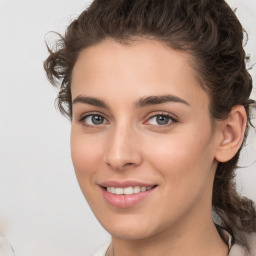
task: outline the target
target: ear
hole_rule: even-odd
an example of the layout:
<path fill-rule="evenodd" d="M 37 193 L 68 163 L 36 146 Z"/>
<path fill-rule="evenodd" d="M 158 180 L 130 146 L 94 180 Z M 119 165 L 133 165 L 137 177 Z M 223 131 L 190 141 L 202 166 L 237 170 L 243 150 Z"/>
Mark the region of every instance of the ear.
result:
<path fill-rule="evenodd" d="M 247 121 L 247 117 L 245 109 L 242 105 L 238 105 L 238 106 L 233 107 L 227 119 L 224 120 L 219 123 L 220 125 L 218 132 L 219 132 L 217 150 L 215 155 L 215 159 L 220 162 L 226 162 L 233 158 L 234 155 L 236 154 L 240 147 L 243 141 L 246 125 Z"/>

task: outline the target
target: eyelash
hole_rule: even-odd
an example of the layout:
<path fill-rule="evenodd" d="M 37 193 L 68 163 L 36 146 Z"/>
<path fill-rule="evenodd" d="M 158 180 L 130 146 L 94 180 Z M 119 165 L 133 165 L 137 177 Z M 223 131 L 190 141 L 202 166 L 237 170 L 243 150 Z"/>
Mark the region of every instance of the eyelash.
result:
<path fill-rule="evenodd" d="M 93 117 L 97 116 L 103 118 L 104 121 L 103 122 L 106 120 L 107 120 L 101 113 L 95 112 L 93 112 L 82 116 L 79 120 L 79 122 L 80 122 L 85 126 L 92 128 L 97 128 L 103 125 L 105 123 L 97 125 L 93 124 L 95 125 L 90 125 L 85 122 L 85 119 L 89 117 Z"/>
<path fill-rule="evenodd" d="M 154 115 L 149 118 L 148 118 L 146 122 L 148 122 L 150 119 L 158 117 L 164 117 L 169 119 L 168 122 L 168 124 L 159 125 L 158 123 L 158 125 L 154 125 L 148 124 L 152 126 L 166 127 L 172 125 L 174 124 L 172 123 L 177 123 L 178 121 L 178 120 L 168 113 L 162 112 L 160 113 L 158 113 Z"/>
<path fill-rule="evenodd" d="M 95 113 L 90 113 L 83 116 L 79 119 L 79 123 L 80 122 L 85 126 L 92 128 L 97 128 L 102 126 L 107 119 L 101 113 L 97 113 L 97 112 Z M 150 119 L 158 117 L 164 117 L 169 118 L 168 123 L 168 124 L 159 125 L 151 124 L 148 125 L 153 126 L 166 127 L 178 122 L 178 120 L 168 113 L 162 112 L 149 117 L 146 122 L 148 122 Z M 86 118 L 90 117 L 94 117 L 97 116 L 103 118 L 103 123 L 98 125 L 94 124 L 95 125 L 87 124 L 85 121 Z"/>

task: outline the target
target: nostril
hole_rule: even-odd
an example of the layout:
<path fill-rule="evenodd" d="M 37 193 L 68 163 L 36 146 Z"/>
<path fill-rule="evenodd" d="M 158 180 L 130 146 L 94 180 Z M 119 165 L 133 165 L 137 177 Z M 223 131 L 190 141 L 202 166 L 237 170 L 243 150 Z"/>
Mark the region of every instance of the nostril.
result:
<path fill-rule="evenodd" d="M 122 166 L 125 167 L 134 166 L 136 164 L 134 163 L 127 163 Z"/>

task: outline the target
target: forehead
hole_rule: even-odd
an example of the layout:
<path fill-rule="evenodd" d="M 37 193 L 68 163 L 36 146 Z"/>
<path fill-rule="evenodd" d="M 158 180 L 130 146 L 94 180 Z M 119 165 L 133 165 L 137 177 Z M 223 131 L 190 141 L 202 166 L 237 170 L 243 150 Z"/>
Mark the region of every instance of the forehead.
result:
<path fill-rule="evenodd" d="M 152 69 L 157 71 L 162 70 L 162 72 L 170 72 L 171 70 L 178 69 L 182 66 L 190 66 L 190 73 L 197 77 L 197 72 L 192 68 L 193 60 L 192 56 L 184 52 L 175 50 L 166 44 L 157 40 L 143 39 L 142 38 L 126 43 L 120 43 L 112 39 L 107 39 L 102 41 L 97 44 L 88 47 L 82 50 L 78 56 L 73 73 L 76 72 L 77 66 L 81 66 L 81 63 L 85 68 L 86 64 L 94 65 L 100 68 L 110 69 L 115 70 L 113 69 L 121 68 L 120 64 L 126 64 L 125 70 L 139 67 L 144 68 L 144 71 Z"/>
<path fill-rule="evenodd" d="M 101 95 L 106 96 L 104 92 L 111 89 L 117 95 L 122 96 L 131 94 L 141 96 L 168 93 L 191 100 L 193 99 L 198 100 L 198 96 L 203 98 L 199 102 L 209 101 L 207 95 L 202 88 L 196 72 L 191 65 L 193 61 L 191 56 L 183 52 L 174 50 L 165 44 L 155 40 L 141 39 L 128 44 L 122 44 L 112 40 L 105 40 L 95 45 L 89 47 L 81 51 L 74 67 L 72 77 L 72 86 L 71 84 L 72 97 L 82 94 L 95 94 L 92 96 L 97 96 Z"/>

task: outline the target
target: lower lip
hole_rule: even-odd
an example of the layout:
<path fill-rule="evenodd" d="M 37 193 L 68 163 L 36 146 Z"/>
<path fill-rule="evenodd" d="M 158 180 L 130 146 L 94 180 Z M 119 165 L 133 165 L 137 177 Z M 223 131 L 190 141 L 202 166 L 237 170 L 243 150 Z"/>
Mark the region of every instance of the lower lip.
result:
<path fill-rule="evenodd" d="M 154 191 L 156 187 L 153 188 L 147 191 L 133 194 L 131 195 L 119 195 L 113 194 L 107 191 L 106 189 L 102 188 L 103 196 L 106 201 L 113 206 L 119 208 L 128 208 L 133 206 L 140 202 L 146 198 Z"/>

